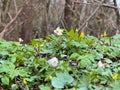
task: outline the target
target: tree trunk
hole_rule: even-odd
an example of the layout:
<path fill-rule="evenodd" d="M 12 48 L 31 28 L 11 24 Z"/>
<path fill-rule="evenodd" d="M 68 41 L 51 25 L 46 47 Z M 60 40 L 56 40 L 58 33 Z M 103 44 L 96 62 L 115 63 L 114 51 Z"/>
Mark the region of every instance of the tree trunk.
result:
<path fill-rule="evenodd" d="M 119 8 L 115 9 L 116 17 L 116 30 L 117 28 L 116 33 L 117 35 L 120 31 L 120 18 L 119 9 L 117 9 Z M 113 0 L 115 8 L 116 6 L 117 8 L 117 4 L 116 0 Z"/>
<path fill-rule="evenodd" d="M 23 8 L 22 17 L 23 24 L 22 25 L 20 37 L 21 35 L 21 37 L 24 41 L 24 43 L 29 42 L 32 38 L 33 40 L 34 35 L 33 32 L 34 28 L 32 23 L 35 16 L 34 12 L 35 14 L 33 7 L 33 3 L 32 5 L 33 1 L 34 0 L 30 0 L 30 2 L 25 4 Z"/>

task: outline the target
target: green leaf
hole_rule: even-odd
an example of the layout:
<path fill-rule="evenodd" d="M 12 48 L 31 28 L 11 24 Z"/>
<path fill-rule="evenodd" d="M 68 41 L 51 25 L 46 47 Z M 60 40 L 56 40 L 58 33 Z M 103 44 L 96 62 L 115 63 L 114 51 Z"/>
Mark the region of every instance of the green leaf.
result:
<path fill-rule="evenodd" d="M 91 61 L 88 59 L 82 59 L 81 62 L 80 62 L 83 67 L 87 66 L 91 64 Z"/>
<path fill-rule="evenodd" d="M 74 30 L 72 28 L 68 33 L 68 37 L 69 35 L 68 39 L 70 40 L 74 40 L 75 34 Z"/>
<path fill-rule="evenodd" d="M 87 88 L 89 88 L 91 80 L 91 77 L 86 76 L 82 76 L 79 83 L 79 89 L 77 90 L 90 90 Z"/>
<path fill-rule="evenodd" d="M 7 61 L 3 63 L 0 68 L 0 73 L 5 72 L 7 73 L 11 71 L 12 70 L 14 70 L 15 66 L 14 64 L 8 61 Z"/>
<path fill-rule="evenodd" d="M 105 57 L 105 62 L 109 64 L 112 63 L 113 63 L 110 59 L 106 58 Z"/>
<path fill-rule="evenodd" d="M 16 57 L 11 57 L 10 61 L 13 63 L 17 62 L 16 61 Z"/>
<path fill-rule="evenodd" d="M 86 56 L 81 56 L 77 59 L 80 60 L 80 64 L 84 67 L 90 65 L 92 60 L 93 59 L 89 58 L 89 55 L 84 55 Z"/>
<path fill-rule="evenodd" d="M 76 60 L 80 55 L 77 53 L 73 53 L 70 57 L 71 60 Z"/>
<path fill-rule="evenodd" d="M 17 84 L 12 84 L 11 87 L 12 90 L 17 90 L 18 88 Z"/>
<path fill-rule="evenodd" d="M 70 44 L 73 46 L 79 47 L 84 46 L 79 42 L 75 41 L 71 41 Z"/>
<path fill-rule="evenodd" d="M 51 90 L 49 86 L 40 85 L 39 88 L 41 90 Z"/>
<path fill-rule="evenodd" d="M 6 76 L 4 76 L 1 78 L 2 84 L 7 85 L 9 85 L 9 78 Z"/>
<path fill-rule="evenodd" d="M 19 75 L 19 71 L 15 69 L 16 70 L 11 70 L 9 73 L 10 78 L 12 79 L 17 76 Z"/>
<path fill-rule="evenodd" d="M 19 75 L 23 77 L 27 77 L 28 76 L 28 72 L 27 72 L 23 69 L 19 69 Z"/>
<path fill-rule="evenodd" d="M 64 88 L 64 86 L 68 83 L 69 84 L 73 82 L 73 80 L 72 76 L 71 76 L 67 73 L 58 73 L 56 78 L 55 76 L 52 81 L 52 83 L 53 87 L 58 88 Z"/>
<path fill-rule="evenodd" d="M 0 55 L 4 56 L 9 54 L 9 52 L 7 51 L 2 51 L 1 50 Z"/>
<path fill-rule="evenodd" d="M 81 87 L 76 90 L 88 90 L 88 88 L 86 87 Z"/>
<path fill-rule="evenodd" d="M 52 81 L 52 83 L 53 87 L 58 88 L 64 88 L 65 83 L 63 82 L 65 81 L 63 81 L 59 78 L 54 77 Z"/>
<path fill-rule="evenodd" d="M 116 81 L 110 84 L 110 85 L 112 88 L 112 90 L 120 90 L 120 81 Z"/>
<path fill-rule="evenodd" d="M 40 52 L 43 54 L 52 54 L 52 50 L 48 49 L 50 50 L 45 49 Z"/>

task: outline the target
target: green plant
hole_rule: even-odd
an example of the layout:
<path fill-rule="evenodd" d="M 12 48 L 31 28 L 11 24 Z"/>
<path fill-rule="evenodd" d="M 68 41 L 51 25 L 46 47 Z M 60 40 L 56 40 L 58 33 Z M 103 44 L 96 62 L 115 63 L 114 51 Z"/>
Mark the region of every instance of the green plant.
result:
<path fill-rule="evenodd" d="M 50 34 L 52 35 L 47 36 L 45 40 L 41 39 L 33 39 L 30 44 L 21 44 L 18 42 L 14 42 L 10 41 L 0 40 L 0 88 L 7 89 L 16 90 L 20 89 L 21 90 L 27 89 L 25 90 L 49 90 L 53 89 L 57 90 L 58 89 L 60 90 L 65 89 L 70 90 L 74 89 L 79 90 L 117 90 L 119 86 L 120 78 L 120 65 L 119 61 L 120 55 L 120 35 L 116 35 L 111 37 L 102 37 L 99 39 L 93 36 L 85 35 L 83 31 L 80 35 L 77 30 L 71 30 L 69 31 L 65 30 L 61 30 L 60 34 L 58 35 Z M 55 62 L 51 62 L 49 61 L 53 58 L 57 60 L 57 65 L 53 66 Z"/>

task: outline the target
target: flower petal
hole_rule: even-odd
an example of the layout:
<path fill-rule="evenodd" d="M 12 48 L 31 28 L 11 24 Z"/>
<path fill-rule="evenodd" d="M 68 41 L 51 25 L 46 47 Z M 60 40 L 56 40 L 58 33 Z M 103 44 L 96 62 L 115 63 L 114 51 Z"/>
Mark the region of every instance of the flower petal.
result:
<path fill-rule="evenodd" d="M 56 57 L 52 57 L 54 58 L 48 60 L 48 63 L 53 67 L 57 67 L 58 65 L 58 59 Z"/>
<path fill-rule="evenodd" d="M 61 36 L 63 31 L 60 27 L 57 27 L 54 31 L 54 33 L 58 35 L 59 36 Z"/>
<path fill-rule="evenodd" d="M 103 63 L 102 63 L 101 59 L 98 63 L 98 67 L 103 67 L 107 64 Z"/>

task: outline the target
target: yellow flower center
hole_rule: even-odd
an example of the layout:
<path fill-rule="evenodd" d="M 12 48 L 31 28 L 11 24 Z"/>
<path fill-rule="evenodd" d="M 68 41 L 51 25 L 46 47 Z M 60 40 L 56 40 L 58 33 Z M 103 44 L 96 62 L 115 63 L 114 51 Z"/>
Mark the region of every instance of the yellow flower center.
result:
<path fill-rule="evenodd" d="M 55 34 L 59 34 L 59 30 L 54 31 L 57 33 Z"/>

